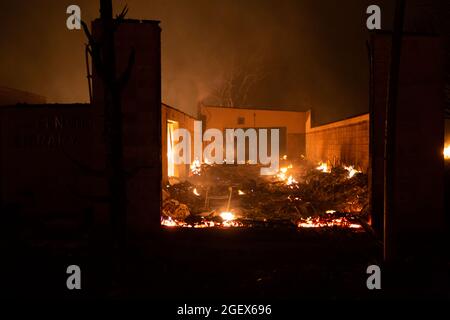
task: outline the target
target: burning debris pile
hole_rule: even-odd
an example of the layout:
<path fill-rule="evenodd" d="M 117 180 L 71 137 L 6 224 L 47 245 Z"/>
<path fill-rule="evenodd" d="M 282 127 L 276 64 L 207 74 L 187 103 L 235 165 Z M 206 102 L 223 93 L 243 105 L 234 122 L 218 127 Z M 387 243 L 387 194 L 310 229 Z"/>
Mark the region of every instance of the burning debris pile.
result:
<path fill-rule="evenodd" d="M 284 157 L 280 160 L 281 166 L 279 172 L 273 176 L 261 176 L 259 165 L 196 165 L 191 167 L 193 173 L 187 180 L 180 182 L 173 178 L 163 191 L 162 224 L 166 226 L 195 227 L 247 227 L 270 226 L 315 227 L 328 227 L 361 228 L 360 221 L 365 219 L 367 203 L 367 176 L 352 167 L 330 167 L 324 163 L 313 166 L 305 160 L 289 161 Z"/>

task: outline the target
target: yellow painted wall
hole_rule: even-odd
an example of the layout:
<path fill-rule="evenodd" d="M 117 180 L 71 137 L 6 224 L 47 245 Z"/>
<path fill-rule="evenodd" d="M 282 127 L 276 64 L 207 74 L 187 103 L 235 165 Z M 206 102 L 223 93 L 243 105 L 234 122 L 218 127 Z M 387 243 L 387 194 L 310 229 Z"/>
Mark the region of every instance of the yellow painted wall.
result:
<path fill-rule="evenodd" d="M 288 133 L 305 133 L 306 112 L 272 110 L 250 109 L 233 108 L 221 107 L 201 106 L 200 111 L 201 115 L 205 116 L 206 122 L 206 128 L 216 128 L 222 130 L 226 128 L 271 127 L 288 127 Z M 244 124 L 238 124 L 238 117 L 242 117 L 246 120 Z"/>
<path fill-rule="evenodd" d="M 273 110 L 251 109 L 205 106 L 204 104 L 200 108 L 200 113 L 204 122 L 204 129 L 215 128 L 222 130 L 229 128 L 259 128 L 282 127 L 286 127 L 287 134 L 286 141 L 287 152 L 288 156 L 299 156 L 305 153 L 305 136 L 306 112 Z M 239 118 L 243 119 L 244 123 L 239 123 Z"/>

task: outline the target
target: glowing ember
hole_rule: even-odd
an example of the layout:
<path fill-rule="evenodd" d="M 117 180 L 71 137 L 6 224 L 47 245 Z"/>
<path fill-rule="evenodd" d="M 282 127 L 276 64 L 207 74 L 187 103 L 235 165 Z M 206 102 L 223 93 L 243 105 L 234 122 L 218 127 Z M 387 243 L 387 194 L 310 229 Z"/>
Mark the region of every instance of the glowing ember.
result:
<path fill-rule="evenodd" d="M 333 218 L 309 217 L 305 219 L 301 219 L 299 223 L 298 221 L 297 227 L 302 228 L 317 228 L 332 227 L 349 228 L 358 229 L 362 227 L 361 225 L 356 223 L 352 223 L 344 217 L 340 218 Z"/>
<path fill-rule="evenodd" d="M 192 224 L 187 223 L 178 221 L 169 217 L 161 219 L 161 225 L 167 227 L 197 228 L 202 228 L 223 227 L 227 228 L 232 227 L 244 227 L 244 224 L 242 222 L 235 220 L 235 216 L 230 212 L 222 212 L 220 216 L 221 216 L 224 221 L 220 223 L 221 222 L 216 222 L 205 220 Z M 310 217 L 300 220 L 297 224 L 297 228 L 328 228 L 333 227 L 342 228 L 359 229 L 363 227 L 360 224 L 352 222 L 345 217 L 338 218 L 320 217 Z"/>
<path fill-rule="evenodd" d="M 351 166 L 344 166 L 344 167 L 348 172 L 348 177 L 349 179 L 353 177 L 356 173 L 360 173 L 362 172 L 353 168 L 355 167 Z"/>
<path fill-rule="evenodd" d="M 232 228 L 237 227 L 244 228 L 275 227 L 284 226 L 300 228 L 316 228 L 345 229 L 358 232 L 364 230 L 365 224 L 357 214 L 365 203 L 365 174 L 359 174 L 359 168 L 353 165 L 334 167 L 328 162 L 321 162 L 313 166 L 309 163 L 300 163 L 293 159 L 288 161 L 282 161 L 278 171 L 271 176 L 255 180 L 252 172 L 244 174 L 240 170 L 235 174 L 224 165 L 207 166 L 196 159 L 191 165 L 192 172 L 185 183 L 174 184 L 170 182 L 167 188 L 169 198 L 165 200 L 161 215 L 161 224 L 163 228 Z M 334 184 L 344 187 L 330 189 Z M 201 177 L 191 175 L 201 173 Z M 172 195 L 178 199 L 169 199 Z"/>
<path fill-rule="evenodd" d="M 450 159 L 450 145 L 449 145 L 445 147 L 443 153 L 444 155 L 444 159 Z"/>
<path fill-rule="evenodd" d="M 329 168 L 327 163 L 325 162 L 319 162 L 319 166 L 317 167 L 316 168 L 316 169 L 325 173 L 329 173 L 331 172 L 331 168 Z"/>
<path fill-rule="evenodd" d="M 295 183 L 297 183 L 297 181 L 291 176 L 289 176 L 286 182 L 287 185 L 291 185 Z"/>
<path fill-rule="evenodd" d="M 220 217 L 225 221 L 230 221 L 235 219 L 235 217 L 233 213 L 231 212 L 225 211 L 220 213 Z"/>
<path fill-rule="evenodd" d="M 173 227 L 178 226 L 178 223 L 170 217 L 166 218 L 168 219 L 161 219 L 161 225 L 169 227 Z"/>
<path fill-rule="evenodd" d="M 201 169 L 201 165 L 199 160 L 197 159 L 193 161 L 190 167 L 191 173 L 195 175 L 200 175 Z"/>
<path fill-rule="evenodd" d="M 283 155 L 282 159 L 285 160 L 287 160 L 287 155 Z"/>
<path fill-rule="evenodd" d="M 280 171 L 277 175 L 277 176 L 279 179 L 284 181 L 285 179 L 286 181 L 286 176 L 287 168 L 285 167 L 281 168 L 280 169 L 279 171 Z"/>
<path fill-rule="evenodd" d="M 285 184 L 289 186 L 296 183 L 298 182 L 292 177 L 294 176 L 291 175 L 287 176 L 287 174 L 288 170 L 293 168 L 292 164 L 289 164 L 289 166 L 280 168 L 278 174 L 276 175 L 279 180 L 281 181 L 285 181 L 287 183 Z"/>
<path fill-rule="evenodd" d="M 161 221 L 161 225 L 167 227 L 195 228 L 196 229 L 201 228 L 224 227 L 228 228 L 229 227 L 244 227 L 244 223 L 234 220 L 227 220 L 222 222 L 217 222 L 205 220 L 191 224 L 185 222 L 181 222 L 173 219 L 170 217 L 166 217 L 168 218 L 162 218 Z M 233 219 L 234 219 L 234 215 L 233 214 Z"/>
<path fill-rule="evenodd" d="M 221 226 L 224 227 L 243 227 L 243 224 L 240 222 L 231 220 L 229 221 L 224 221 Z"/>

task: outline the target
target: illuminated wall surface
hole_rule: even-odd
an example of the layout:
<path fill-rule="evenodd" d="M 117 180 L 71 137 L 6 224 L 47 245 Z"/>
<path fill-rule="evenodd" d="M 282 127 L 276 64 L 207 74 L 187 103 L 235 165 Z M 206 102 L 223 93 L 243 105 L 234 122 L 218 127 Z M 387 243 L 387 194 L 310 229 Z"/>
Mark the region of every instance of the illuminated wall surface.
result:
<path fill-rule="evenodd" d="M 185 113 L 164 104 L 162 104 L 161 114 L 162 142 L 162 165 L 163 163 L 162 172 L 163 182 L 166 183 L 168 176 L 173 176 L 181 178 L 186 176 L 189 172 L 189 164 L 174 164 L 172 168 L 173 168 L 173 175 L 169 174 L 168 149 L 169 140 L 167 136 L 168 134 L 168 130 L 171 126 L 172 129 L 183 128 L 193 132 L 194 128 L 194 124 L 195 118 Z M 171 142 L 176 143 L 176 140 Z"/>
<path fill-rule="evenodd" d="M 366 173 L 369 163 L 369 114 L 362 115 L 316 127 L 311 127 L 311 118 L 309 113 L 306 128 L 306 155 L 309 160 L 317 162 L 322 161 L 328 161 L 334 166 L 342 164 L 345 165 L 353 165 Z"/>

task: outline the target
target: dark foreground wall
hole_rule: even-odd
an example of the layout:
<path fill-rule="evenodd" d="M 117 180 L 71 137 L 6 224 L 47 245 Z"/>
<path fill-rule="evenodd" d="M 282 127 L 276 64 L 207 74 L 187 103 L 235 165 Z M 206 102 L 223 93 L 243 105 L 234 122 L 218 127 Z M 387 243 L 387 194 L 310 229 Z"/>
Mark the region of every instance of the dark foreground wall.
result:
<path fill-rule="evenodd" d="M 390 34 L 374 34 L 371 40 L 373 76 L 373 91 L 371 117 L 373 126 L 371 132 L 372 150 L 372 202 L 373 214 L 379 229 L 384 219 L 385 244 L 386 256 L 398 258 L 410 255 L 423 256 L 426 250 L 431 257 L 434 248 L 430 241 L 442 234 L 444 227 L 444 189 L 443 185 L 444 169 L 444 160 L 442 152 L 444 144 L 444 43 L 441 38 L 432 36 L 408 35 L 403 36 L 400 68 L 398 100 L 396 108 L 396 117 L 394 134 L 396 141 L 393 176 L 394 206 L 387 217 L 384 212 L 384 144 L 386 97 L 388 82 L 390 47 Z"/>
<path fill-rule="evenodd" d="M 5 106 L 0 109 L 0 204 L 7 206 L 13 206 L 32 215 L 49 214 L 58 214 L 70 212 L 81 212 L 91 206 L 85 196 L 90 195 L 90 183 L 88 174 L 81 164 L 90 165 L 95 154 L 102 151 L 95 147 L 96 139 L 92 132 L 100 119 L 94 115 L 93 109 L 88 104 L 56 105 L 25 105 Z"/>
<path fill-rule="evenodd" d="M 102 82 L 94 71 L 93 80 L 93 105 L 86 104 L 60 105 L 22 105 L 4 106 L 0 108 L 0 208 L 17 211 L 28 217 L 39 217 L 46 215 L 63 219 L 70 215 L 83 220 L 85 213 L 102 224 L 108 223 L 108 192 L 105 167 L 106 153 L 104 130 L 104 111 Z M 116 66 L 121 74 L 125 69 L 131 49 L 135 49 L 135 60 L 129 80 L 123 89 L 122 104 L 124 162 L 127 173 L 128 207 L 128 224 L 133 228 L 147 231 L 152 227 L 160 225 L 161 159 L 161 108 L 160 29 L 157 21 L 143 21 L 127 20 L 118 27 L 115 40 L 116 50 Z M 98 28 L 94 22 L 94 35 L 99 37 Z"/>

